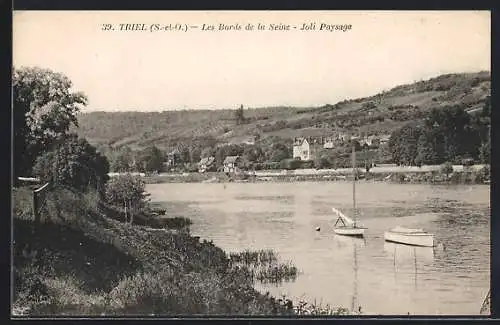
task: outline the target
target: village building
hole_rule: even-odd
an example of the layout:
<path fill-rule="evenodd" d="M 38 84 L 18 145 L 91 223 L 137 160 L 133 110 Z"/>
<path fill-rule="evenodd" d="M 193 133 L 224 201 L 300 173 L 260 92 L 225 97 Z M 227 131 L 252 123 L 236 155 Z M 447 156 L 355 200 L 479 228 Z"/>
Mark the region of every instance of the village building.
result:
<path fill-rule="evenodd" d="M 380 135 L 379 142 L 379 146 L 383 145 L 387 145 L 390 139 L 390 135 L 382 135 L 381 137 Z"/>
<path fill-rule="evenodd" d="M 215 168 L 215 158 L 212 156 L 208 157 L 206 157 L 201 159 L 199 163 L 199 172 L 202 173 L 210 171 L 213 171 Z"/>
<path fill-rule="evenodd" d="M 223 164 L 223 171 L 226 173 L 236 173 L 240 171 L 241 158 L 238 156 L 227 156 L 224 161 Z"/>
<path fill-rule="evenodd" d="M 309 161 L 314 159 L 321 150 L 326 149 L 334 149 L 334 138 L 314 137 L 298 137 L 294 139 L 293 148 L 293 158 L 298 159 L 304 161 Z"/>
<path fill-rule="evenodd" d="M 172 168 L 176 166 L 180 161 L 180 151 L 177 149 L 174 150 L 167 154 L 166 160 L 163 165 L 167 168 Z"/>

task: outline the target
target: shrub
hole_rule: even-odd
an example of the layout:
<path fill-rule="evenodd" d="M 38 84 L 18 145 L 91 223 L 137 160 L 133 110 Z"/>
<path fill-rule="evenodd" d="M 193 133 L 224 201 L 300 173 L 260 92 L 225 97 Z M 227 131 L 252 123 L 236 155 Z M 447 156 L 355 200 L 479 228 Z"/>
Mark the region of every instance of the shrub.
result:
<path fill-rule="evenodd" d="M 302 161 L 294 159 L 285 159 L 280 162 L 280 167 L 281 169 L 294 170 L 300 168 L 302 164 Z"/>
<path fill-rule="evenodd" d="M 440 171 L 441 173 L 445 174 L 448 179 L 449 173 L 450 175 L 453 171 L 453 166 L 451 162 L 447 162 L 442 165 L 441 164 Z"/>

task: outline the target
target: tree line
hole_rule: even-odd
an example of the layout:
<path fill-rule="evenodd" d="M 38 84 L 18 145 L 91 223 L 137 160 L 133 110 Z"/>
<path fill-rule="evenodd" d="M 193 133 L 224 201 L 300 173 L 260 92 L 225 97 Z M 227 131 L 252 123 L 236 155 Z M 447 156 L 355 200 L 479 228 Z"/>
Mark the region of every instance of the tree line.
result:
<path fill-rule="evenodd" d="M 489 132 L 491 123 L 490 118 L 491 105 L 490 98 L 487 98 L 481 110 L 475 114 L 469 114 L 463 107 L 458 105 L 432 109 L 423 120 L 407 123 L 402 127 L 392 132 L 389 142 L 389 146 L 394 163 L 401 165 L 410 165 L 419 166 L 424 164 L 429 165 L 441 164 L 445 162 L 460 164 L 466 159 L 472 159 L 478 162 L 489 164 L 490 160 L 491 141 Z"/>

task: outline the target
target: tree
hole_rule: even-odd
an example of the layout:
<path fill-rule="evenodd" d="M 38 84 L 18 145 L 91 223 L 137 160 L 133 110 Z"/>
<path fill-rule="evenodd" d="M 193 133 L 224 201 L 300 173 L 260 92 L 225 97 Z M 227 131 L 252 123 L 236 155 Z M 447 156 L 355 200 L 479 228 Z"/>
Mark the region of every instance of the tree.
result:
<path fill-rule="evenodd" d="M 201 148 L 200 148 L 197 146 L 193 147 L 192 147 L 190 151 L 190 162 L 193 163 L 198 163 L 201 159 Z"/>
<path fill-rule="evenodd" d="M 242 154 L 244 159 L 249 162 L 263 162 L 265 158 L 264 152 L 263 151 L 261 147 L 256 145 L 249 145 L 244 148 L 244 150 Z"/>
<path fill-rule="evenodd" d="M 451 162 L 447 162 L 442 165 L 441 165 L 440 169 L 441 173 L 444 173 L 448 179 L 449 173 L 450 175 L 453 171 L 453 166 Z"/>
<path fill-rule="evenodd" d="M 239 125 L 244 124 L 245 122 L 245 120 L 243 106 L 242 104 L 237 110 L 236 108 L 235 115 L 236 124 Z"/>
<path fill-rule="evenodd" d="M 87 99 L 81 92 L 71 92 L 72 83 L 65 75 L 36 67 L 23 67 L 14 71 L 13 78 L 13 108 L 14 130 L 14 171 L 16 176 L 29 175 L 37 157 L 43 152 L 47 151 L 66 135 L 72 125 L 78 126 L 77 114 L 82 105 L 86 105 Z"/>
<path fill-rule="evenodd" d="M 151 146 L 146 148 L 138 153 L 137 164 L 141 172 L 153 172 L 162 170 L 164 159 L 164 155 L 161 150 L 154 146 Z"/>
<path fill-rule="evenodd" d="M 329 150 L 323 149 L 316 156 L 314 160 L 314 167 L 317 169 L 331 168 L 333 164 L 332 162 L 334 157 L 333 156 Z"/>
<path fill-rule="evenodd" d="M 55 148 L 39 156 L 33 168 L 35 175 L 45 182 L 50 182 L 55 185 L 69 186 L 81 191 L 85 191 L 90 188 L 96 188 L 101 194 L 105 184 L 108 180 L 109 164 L 105 156 L 96 151 L 96 148 L 89 144 L 84 138 L 80 138 L 75 134 L 70 134 L 62 138 L 65 140 Z"/>
<path fill-rule="evenodd" d="M 279 162 L 292 156 L 291 149 L 291 147 L 284 144 L 285 143 L 279 143 L 279 142 L 271 145 L 270 151 L 267 154 L 267 160 L 274 162 Z"/>
<path fill-rule="evenodd" d="M 132 151 L 129 147 L 123 147 L 118 150 L 111 163 L 111 169 L 115 172 L 126 172 L 131 171 L 132 165 L 134 159 Z"/>
<path fill-rule="evenodd" d="M 207 158 L 215 155 L 215 150 L 211 147 L 205 147 L 201 152 L 201 158 Z"/>
<path fill-rule="evenodd" d="M 482 163 L 486 164 L 490 164 L 491 154 L 491 142 L 490 137 L 487 142 L 483 143 L 480 149 L 480 159 Z"/>
<path fill-rule="evenodd" d="M 114 206 L 123 208 L 126 222 L 134 223 L 133 222 L 134 215 L 143 210 L 147 205 L 147 193 L 145 193 L 145 182 L 138 176 L 132 176 L 130 173 L 112 178 L 106 185 L 105 195 L 107 202 Z"/>

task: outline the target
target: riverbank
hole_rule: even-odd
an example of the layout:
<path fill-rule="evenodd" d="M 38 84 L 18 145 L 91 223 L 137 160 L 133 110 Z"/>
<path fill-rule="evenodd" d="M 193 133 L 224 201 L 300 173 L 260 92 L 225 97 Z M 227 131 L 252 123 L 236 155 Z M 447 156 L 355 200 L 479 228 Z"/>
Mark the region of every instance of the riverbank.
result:
<path fill-rule="evenodd" d="M 30 203 L 30 189 L 19 188 L 14 190 L 14 295 L 13 306 L 15 310 L 29 316 L 42 316 L 64 315 L 68 316 L 167 315 L 283 315 L 306 314 L 345 314 L 347 310 L 340 308 L 320 308 L 306 309 L 287 299 L 277 299 L 254 289 L 254 279 L 246 267 L 233 263 L 229 255 L 212 243 L 192 236 L 188 232 L 169 229 L 160 230 L 124 223 L 108 217 L 100 210 L 94 196 L 77 193 L 67 190 L 56 190 L 49 195 L 44 205 L 42 222 L 34 233 Z M 296 272 L 293 268 L 275 267 L 278 271 L 282 270 Z"/>
<path fill-rule="evenodd" d="M 214 172 L 202 173 L 164 174 L 145 176 L 144 179 L 147 184 L 166 183 L 214 183 L 237 182 L 290 182 L 313 181 L 349 181 L 352 170 L 347 168 L 342 169 L 319 170 L 313 169 L 291 170 L 258 171 L 235 175 Z M 431 184 L 443 185 L 452 184 L 489 184 L 490 178 L 490 170 L 488 165 L 478 165 L 464 170 L 463 166 L 453 166 L 453 171 L 447 174 L 441 171 L 440 166 L 406 167 L 373 167 L 367 172 L 363 169 L 358 169 L 360 180 L 382 182 L 400 183 Z"/>

